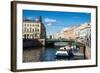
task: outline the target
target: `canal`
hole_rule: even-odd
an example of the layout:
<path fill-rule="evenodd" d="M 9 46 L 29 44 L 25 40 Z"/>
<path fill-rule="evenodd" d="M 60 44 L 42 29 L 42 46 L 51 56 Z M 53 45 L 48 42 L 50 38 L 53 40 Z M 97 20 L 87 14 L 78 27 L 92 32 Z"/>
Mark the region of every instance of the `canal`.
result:
<path fill-rule="evenodd" d="M 59 60 L 56 56 L 57 49 L 58 51 L 60 47 L 35 47 L 33 48 L 27 48 L 23 49 L 23 62 L 39 62 L 48 61 L 52 61 L 65 60 L 75 60 L 84 59 L 84 57 L 79 58 L 73 57 L 70 58 L 66 57 L 60 59 Z"/>

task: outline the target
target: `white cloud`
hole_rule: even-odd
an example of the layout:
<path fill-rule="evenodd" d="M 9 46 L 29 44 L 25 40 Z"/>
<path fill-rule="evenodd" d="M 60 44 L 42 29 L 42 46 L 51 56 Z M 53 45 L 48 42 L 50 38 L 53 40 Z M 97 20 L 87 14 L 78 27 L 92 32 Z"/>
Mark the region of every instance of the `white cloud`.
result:
<path fill-rule="evenodd" d="M 29 16 L 24 19 L 32 20 L 35 18 Z"/>
<path fill-rule="evenodd" d="M 56 22 L 56 19 L 46 18 L 44 20 L 47 25 L 49 26 L 54 25 L 52 24 Z"/>
<path fill-rule="evenodd" d="M 50 23 L 50 22 L 53 23 L 51 22 L 56 22 L 56 19 L 45 18 L 45 22 Z"/>
<path fill-rule="evenodd" d="M 48 26 L 51 26 L 53 24 L 51 23 L 47 23 Z"/>
<path fill-rule="evenodd" d="M 40 19 L 37 18 L 34 20 L 38 21 Z"/>
<path fill-rule="evenodd" d="M 65 27 L 67 28 L 63 28 L 62 31 L 65 31 L 69 29 L 71 27 Z"/>

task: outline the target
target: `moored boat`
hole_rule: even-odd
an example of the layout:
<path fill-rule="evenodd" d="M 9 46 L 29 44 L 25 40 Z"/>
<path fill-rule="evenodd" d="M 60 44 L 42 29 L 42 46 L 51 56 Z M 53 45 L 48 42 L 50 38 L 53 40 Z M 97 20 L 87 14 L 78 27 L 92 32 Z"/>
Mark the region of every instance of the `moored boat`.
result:
<path fill-rule="evenodd" d="M 69 55 L 67 50 L 69 49 L 66 47 L 61 47 L 61 49 L 60 47 L 58 51 L 57 49 L 56 56 L 58 58 L 62 58 L 70 56 Z"/>

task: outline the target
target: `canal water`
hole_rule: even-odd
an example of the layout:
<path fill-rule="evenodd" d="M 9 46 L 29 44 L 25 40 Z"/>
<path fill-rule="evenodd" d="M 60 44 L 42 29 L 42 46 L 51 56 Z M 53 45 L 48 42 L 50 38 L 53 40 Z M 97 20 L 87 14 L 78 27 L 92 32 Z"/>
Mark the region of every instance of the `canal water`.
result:
<path fill-rule="evenodd" d="M 70 58 L 71 59 L 66 58 L 58 59 L 56 58 L 56 54 L 57 50 L 61 47 L 36 47 L 32 48 L 29 48 L 23 49 L 23 62 L 39 62 L 48 61 L 52 61 L 65 60 L 74 60 L 74 57 Z M 81 59 L 82 59 L 82 58 L 81 57 Z"/>

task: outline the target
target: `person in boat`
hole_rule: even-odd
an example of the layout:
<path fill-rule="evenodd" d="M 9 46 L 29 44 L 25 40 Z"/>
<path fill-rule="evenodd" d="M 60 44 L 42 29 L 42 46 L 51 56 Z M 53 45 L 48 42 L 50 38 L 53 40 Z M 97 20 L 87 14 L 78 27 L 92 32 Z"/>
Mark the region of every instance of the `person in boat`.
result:
<path fill-rule="evenodd" d="M 65 50 L 66 50 L 65 46 L 64 49 Z"/>

